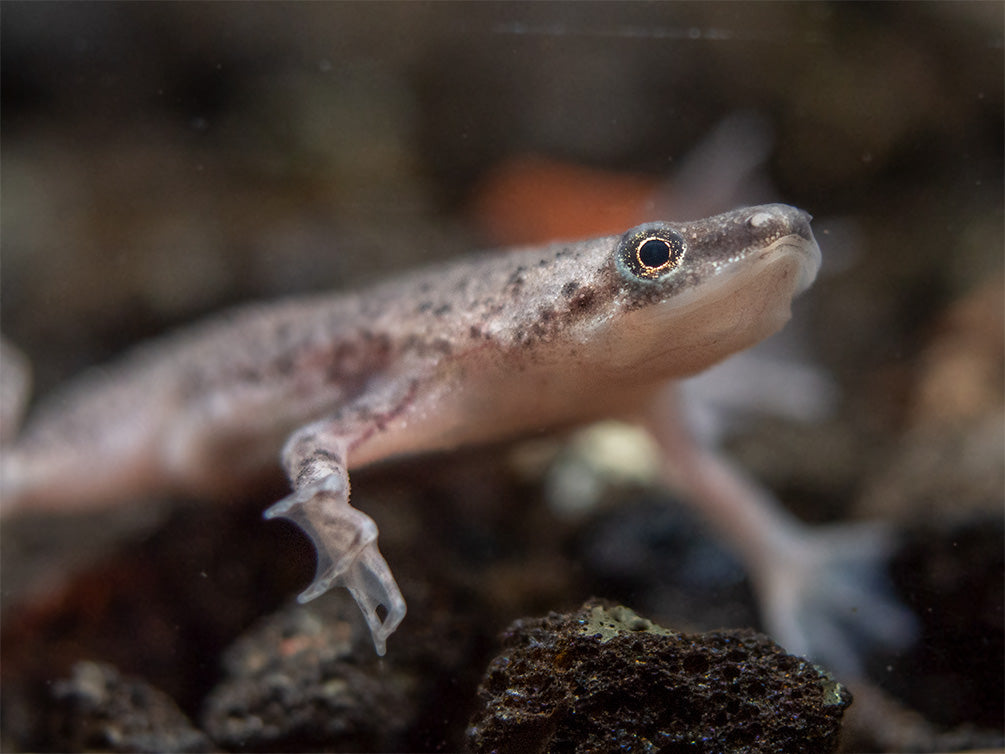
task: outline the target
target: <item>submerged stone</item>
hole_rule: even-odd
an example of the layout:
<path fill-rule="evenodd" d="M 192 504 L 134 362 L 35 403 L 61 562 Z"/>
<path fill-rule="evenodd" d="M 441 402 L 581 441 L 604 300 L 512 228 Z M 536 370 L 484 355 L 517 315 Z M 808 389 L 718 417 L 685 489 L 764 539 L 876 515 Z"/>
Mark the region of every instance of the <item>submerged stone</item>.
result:
<path fill-rule="evenodd" d="M 747 630 L 721 631 L 689 635 L 662 628 L 624 608 L 590 600 L 576 612 L 515 621 L 503 635 L 504 651 L 491 662 L 479 690 L 479 706 L 468 727 L 468 746 L 474 752 L 594 752 L 601 751 L 706 754 L 826 754 L 837 750 L 842 715 L 852 701 L 848 691 L 817 665 L 788 654 L 763 635 Z"/>

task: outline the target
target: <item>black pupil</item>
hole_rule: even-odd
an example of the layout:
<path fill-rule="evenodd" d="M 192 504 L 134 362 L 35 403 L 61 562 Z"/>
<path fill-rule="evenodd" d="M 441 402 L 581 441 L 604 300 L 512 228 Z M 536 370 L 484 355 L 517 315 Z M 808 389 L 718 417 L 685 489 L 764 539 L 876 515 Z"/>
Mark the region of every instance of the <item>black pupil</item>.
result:
<path fill-rule="evenodd" d="M 655 268 L 660 267 L 667 263 L 670 258 L 670 248 L 667 242 L 657 239 L 649 239 L 639 248 L 638 257 L 641 263 L 646 266 Z"/>

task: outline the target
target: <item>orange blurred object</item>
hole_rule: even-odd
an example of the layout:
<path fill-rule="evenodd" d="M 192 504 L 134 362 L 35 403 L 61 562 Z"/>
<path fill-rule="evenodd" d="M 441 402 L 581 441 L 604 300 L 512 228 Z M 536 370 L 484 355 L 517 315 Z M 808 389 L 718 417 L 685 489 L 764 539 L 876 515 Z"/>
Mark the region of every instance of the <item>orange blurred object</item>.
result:
<path fill-rule="evenodd" d="M 666 179 L 595 169 L 534 156 L 524 156 L 502 163 L 489 174 L 475 193 L 473 214 L 479 226 L 491 236 L 493 242 L 503 245 L 534 244 L 557 239 L 575 239 L 619 233 L 646 220 L 646 212 L 655 209 L 657 195 Z"/>

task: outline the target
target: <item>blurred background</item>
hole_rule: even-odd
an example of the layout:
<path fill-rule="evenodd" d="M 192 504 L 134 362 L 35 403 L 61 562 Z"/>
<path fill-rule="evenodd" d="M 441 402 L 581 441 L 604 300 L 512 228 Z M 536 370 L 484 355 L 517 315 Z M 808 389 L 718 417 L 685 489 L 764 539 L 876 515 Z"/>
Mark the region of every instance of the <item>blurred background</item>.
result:
<path fill-rule="evenodd" d="M 881 681 L 937 729 L 1001 729 L 1001 598 L 1003 246 L 1003 5 L 999 3 L 7 3 L 2 8 L 2 128 L 0 304 L 3 331 L 32 361 L 36 396 L 135 343 L 238 302 L 330 289 L 348 290 L 428 262 L 491 247 L 618 231 L 646 219 L 703 216 L 746 203 L 784 201 L 811 211 L 825 262 L 821 277 L 797 308 L 802 353 L 837 385 L 837 408 L 812 426 L 793 418 L 766 420 L 730 437 L 728 449 L 806 518 L 822 520 L 880 516 L 908 529 L 931 524 L 903 565 L 910 572 L 970 545 L 972 571 L 952 560 L 929 579 L 946 586 L 950 620 L 929 630 L 964 655 L 931 671 L 932 685 L 893 670 Z M 18 748 L 52 746 L 29 711 L 41 686 L 77 659 L 101 656 L 153 680 L 193 715 L 217 671 L 211 656 L 186 674 L 184 638 L 172 633 L 166 658 L 137 631 L 116 638 L 115 620 L 79 619 L 80 606 L 50 589 L 40 613 L 38 593 L 10 580 L 50 532 L 45 521 L 30 530 L 3 530 L 6 742 Z M 483 668 L 495 633 L 526 611 L 572 606 L 591 594 L 629 600 L 659 614 L 661 602 L 637 586 L 619 593 L 603 563 L 590 563 L 595 542 L 651 527 L 595 519 L 562 523 L 558 543 L 514 523 L 506 492 L 479 489 L 487 514 L 474 501 L 448 511 L 475 521 L 441 537 L 445 542 L 509 536 L 528 545 L 491 579 L 467 585 L 499 609 L 474 630 L 485 641 L 463 661 Z M 302 551 L 270 605 L 245 605 L 198 634 L 200 651 L 218 650 L 301 585 L 313 557 L 293 532 L 282 544 Z M 378 513 L 387 558 L 440 540 L 406 512 L 400 535 Z M 264 493 L 231 538 L 282 537 L 256 517 L 271 500 Z M 484 488 L 483 459 L 467 459 L 438 474 Z M 428 468 L 404 467 L 395 491 L 438 488 Z M 455 748 L 448 731 L 409 739 L 414 746 Z M 9 657 L 38 651 L 44 638 L 46 662 L 22 664 Z M 211 556 L 235 568 L 252 556 L 235 551 Z M 527 587 L 518 562 L 551 579 Z M 207 556 L 198 550 L 183 557 L 198 573 Z M 986 609 L 980 618 L 958 612 L 976 601 Z M 510 553 L 507 542 L 494 539 L 486 552 Z M 977 531 L 993 534 L 991 544 L 974 544 Z M 528 512 L 529 528 L 548 513 Z"/>

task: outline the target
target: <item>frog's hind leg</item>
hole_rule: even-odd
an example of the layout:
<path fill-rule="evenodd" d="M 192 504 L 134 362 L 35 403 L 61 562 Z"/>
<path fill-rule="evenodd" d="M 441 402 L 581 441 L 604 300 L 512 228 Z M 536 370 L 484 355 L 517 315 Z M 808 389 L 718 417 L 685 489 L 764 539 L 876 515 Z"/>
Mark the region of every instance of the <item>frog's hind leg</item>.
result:
<path fill-rule="evenodd" d="M 892 549 L 892 538 L 878 525 L 868 524 L 816 527 L 805 525 L 786 512 L 771 494 L 713 450 L 701 446 L 687 433 L 675 393 L 663 392 L 647 422 L 662 449 L 670 477 L 744 561 L 756 588 L 766 629 L 787 651 L 819 661 L 846 678 L 862 675 L 861 657 L 869 646 L 903 650 L 916 638 L 917 620 L 909 610 L 894 599 L 884 569 Z"/>
<path fill-rule="evenodd" d="M 308 425 L 292 435 L 282 453 L 283 464 L 295 488 L 294 492 L 265 511 L 265 518 L 285 517 L 300 526 L 311 539 L 317 551 L 317 568 L 314 581 L 298 598 L 302 603 L 314 599 L 334 586 L 346 586 L 358 604 L 370 629 L 377 655 L 385 654 L 387 639 L 405 616 L 406 606 L 392 574 L 377 545 L 378 528 L 371 518 L 349 504 L 349 483 L 346 458 L 355 433 L 352 428 L 357 424 L 342 417 Z M 382 618 L 378 611 L 382 606 L 385 612 Z"/>

